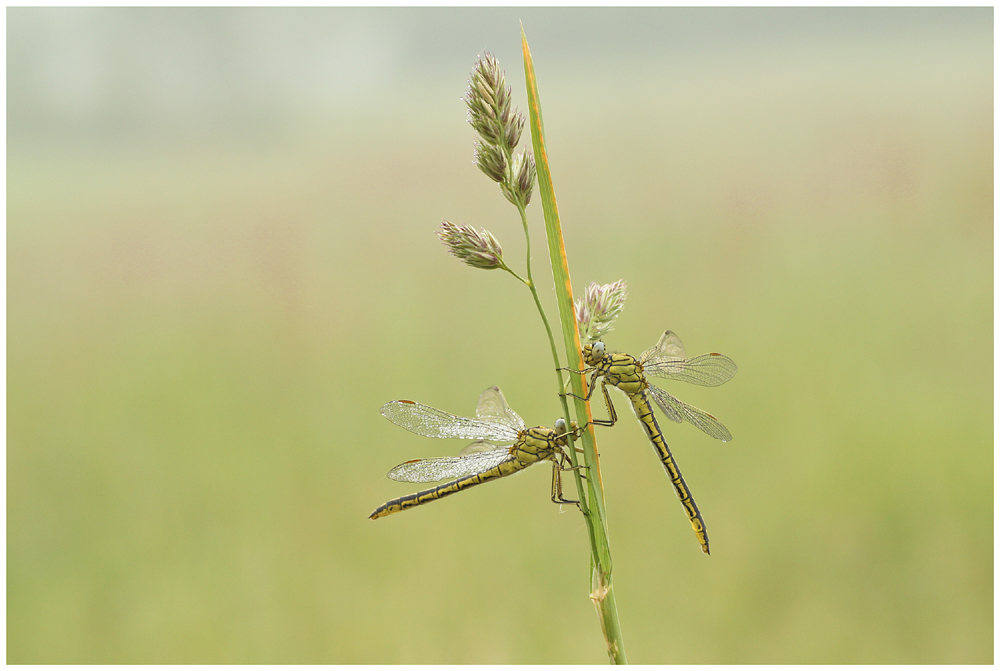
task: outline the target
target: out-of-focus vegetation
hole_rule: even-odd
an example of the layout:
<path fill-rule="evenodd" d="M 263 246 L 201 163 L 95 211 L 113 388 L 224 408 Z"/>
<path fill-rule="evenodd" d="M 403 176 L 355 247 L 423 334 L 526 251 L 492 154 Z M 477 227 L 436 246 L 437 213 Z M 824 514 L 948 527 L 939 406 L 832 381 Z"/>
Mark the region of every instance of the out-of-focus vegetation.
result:
<path fill-rule="evenodd" d="M 382 402 L 403 397 L 467 415 L 484 387 L 496 384 L 529 424 L 550 424 L 558 411 L 546 339 L 527 291 L 506 274 L 478 272 L 453 261 L 432 232 L 443 218 L 490 228 L 514 263 L 524 254 L 517 214 L 470 162 L 472 136 L 460 97 L 478 49 L 497 52 L 523 110 L 518 18 L 532 43 L 556 188 L 575 286 L 625 278 L 632 292 L 608 347 L 636 353 L 673 328 L 694 354 L 718 350 L 740 364 L 737 378 L 719 389 L 670 386 L 671 393 L 720 417 L 736 438 L 723 445 L 687 425 L 663 427 L 708 524 L 714 554 L 705 557 L 637 421 L 599 431 L 618 603 L 629 660 L 636 663 L 991 663 L 993 659 L 992 370 L 993 129 L 992 8 L 965 10 L 100 10 L 8 10 L 7 646 L 9 662 L 603 663 L 606 657 L 588 591 L 587 534 L 576 510 L 548 503 L 549 470 L 541 468 L 373 523 L 366 517 L 380 502 L 414 490 L 383 477 L 399 461 L 457 453 L 463 443 L 419 438 L 387 423 L 377 412 Z M 329 73 L 333 83 L 313 106 L 309 92 Z M 530 208 L 538 250 L 543 238 L 537 203 Z M 221 61 L 219 79 L 196 79 Z M 535 277 L 549 275 L 539 251 Z"/>

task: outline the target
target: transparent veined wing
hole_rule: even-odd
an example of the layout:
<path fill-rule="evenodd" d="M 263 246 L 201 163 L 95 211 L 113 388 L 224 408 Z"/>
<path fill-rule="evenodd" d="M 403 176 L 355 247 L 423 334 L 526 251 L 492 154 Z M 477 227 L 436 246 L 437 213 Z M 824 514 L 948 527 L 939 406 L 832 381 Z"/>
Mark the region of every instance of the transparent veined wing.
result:
<path fill-rule="evenodd" d="M 681 401 L 659 388 L 651 385 L 647 388 L 656 403 L 668 418 L 676 422 L 687 421 L 711 436 L 726 442 L 732 439 L 732 435 L 725 426 L 709 413 Z"/>
<path fill-rule="evenodd" d="M 694 356 L 690 359 L 653 359 L 647 363 L 643 363 L 643 372 L 648 375 L 687 382 L 704 386 L 717 386 L 723 384 L 734 376 L 737 371 L 737 367 L 734 361 L 725 355 L 713 353 Z"/>
<path fill-rule="evenodd" d="M 501 444 L 510 444 L 516 441 L 518 434 L 517 429 L 505 423 L 461 417 L 409 400 L 396 400 L 385 404 L 381 409 L 381 414 L 394 424 L 419 435 L 437 438 L 456 438 L 494 441 Z"/>
<path fill-rule="evenodd" d="M 447 457 L 408 461 L 393 468 L 388 474 L 389 478 L 396 481 L 417 483 L 424 482 L 434 482 L 447 479 L 452 479 L 484 472 L 496 467 L 502 463 L 515 460 L 509 449 L 505 447 L 491 450 L 454 457 Z"/>
<path fill-rule="evenodd" d="M 496 450 L 499 446 L 497 444 L 486 441 L 478 441 L 471 443 L 462 449 L 459 453 L 459 455 L 464 455 Z"/>
<path fill-rule="evenodd" d="M 491 421 L 506 425 L 518 431 L 527 428 L 521 417 L 508 406 L 499 387 L 494 386 L 488 388 L 480 395 L 477 405 L 476 415 L 479 420 Z"/>
<path fill-rule="evenodd" d="M 681 340 L 674 332 L 667 330 L 661 337 L 657 344 L 643 352 L 639 357 L 639 361 L 644 364 L 648 361 L 659 359 L 685 359 L 686 355 L 684 346 Z"/>
<path fill-rule="evenodd" d="M 677 423 L 682 423 L 685 419 L 674 405 L 665 402 L 657 397 L 657 394 L 665 394 L 667 393 L 651 384 L 647 388 L 648 396 L 649 394 L 660 408 L 667 419 Z M 677 399 L 673 399 L 679 403 Z"/>

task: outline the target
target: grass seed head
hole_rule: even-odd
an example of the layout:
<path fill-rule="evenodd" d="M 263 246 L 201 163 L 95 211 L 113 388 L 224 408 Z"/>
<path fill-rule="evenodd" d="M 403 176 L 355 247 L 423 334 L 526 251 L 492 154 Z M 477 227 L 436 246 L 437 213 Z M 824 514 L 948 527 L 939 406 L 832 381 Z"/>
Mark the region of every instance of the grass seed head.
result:
<path fill-rule="evenodd" d="M 477 230 L 469 225 L 456 225 L 448 221 L 444 221 L 438 235 L 451 253 L 462 262 L 472 267 L 489 270 L 504 268 L 501 245 L 492 234 L 484 229 Z"/>
<path fill-rule="evenodd" d="M 595 341 L 613 329 L 616 320 L 623 310 L 625 301 L 627 297 L 627 284 L 623 279 L 610 284 L 602 285 L 592 282 L 585 291 L 583 297 L 575 301 L 576 316 L 582 336 L 589 341 Z"/>

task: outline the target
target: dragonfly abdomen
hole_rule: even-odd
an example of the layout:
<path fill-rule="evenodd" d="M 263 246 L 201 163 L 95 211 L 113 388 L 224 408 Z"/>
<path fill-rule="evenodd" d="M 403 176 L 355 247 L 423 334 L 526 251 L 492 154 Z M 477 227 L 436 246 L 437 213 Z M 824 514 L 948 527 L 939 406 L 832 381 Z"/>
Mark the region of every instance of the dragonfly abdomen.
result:
<path fill-rule="evenodd" d="M 705 553 L 710 554 L 706 525 L 674 458 L 667 445 L 653 413 L 652 409 L 645 391 L 641 391 L 629 395 L 635 413 L 645 429 L 662 463 L 689 518 L 690 522 Z"/>
<path fill-rule="evenodd" d="M 517 461 L 512 459 L 484 472 L 470 475 L 418 492 L 391 500 L 378 507 L 369 517 L 373 520 L 436 500 L 477 485 L 515 473 L 530 464 Z"/>

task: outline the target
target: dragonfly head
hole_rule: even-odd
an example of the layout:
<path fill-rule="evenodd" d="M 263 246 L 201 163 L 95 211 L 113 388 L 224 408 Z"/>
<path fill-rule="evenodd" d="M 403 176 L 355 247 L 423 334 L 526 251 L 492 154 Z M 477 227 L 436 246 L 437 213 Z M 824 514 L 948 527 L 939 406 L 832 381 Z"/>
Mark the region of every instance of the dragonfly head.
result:
<path fill-rule="evenodd" d="M 575 435 L 576 427 L 576 422 L 572 423 L 573 430 L 571 432 L 568 428 L 565 419 L 560 418 L 555 421 L 553 429 L 555 436 L 555 441 L 557 445 L 564 446 L 568 445 L 568 437 L 571 433 Z"/>
<path fill-rule="evenodd" d="M 591 366 L 595 365 L 604 358 L 605 350 L 605 346 L 602 341 L 598 341 L 592 344 L 588 344 L 584 346 L 583 351 L 584 361 L 586 365 Z"/>

